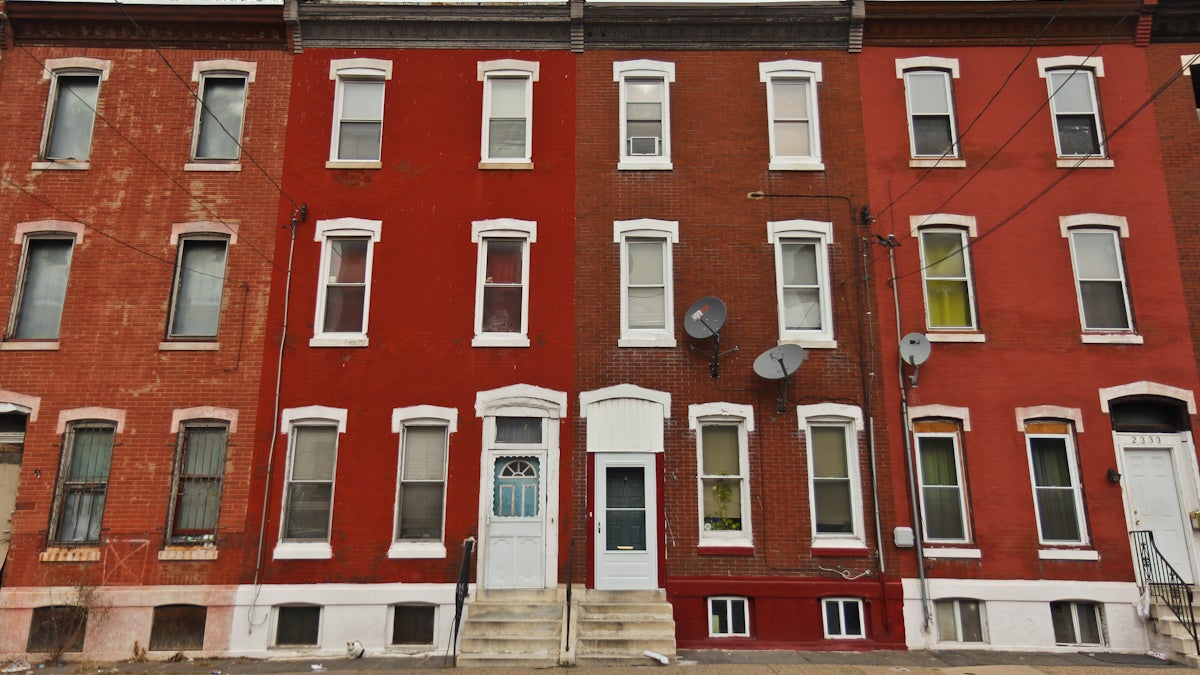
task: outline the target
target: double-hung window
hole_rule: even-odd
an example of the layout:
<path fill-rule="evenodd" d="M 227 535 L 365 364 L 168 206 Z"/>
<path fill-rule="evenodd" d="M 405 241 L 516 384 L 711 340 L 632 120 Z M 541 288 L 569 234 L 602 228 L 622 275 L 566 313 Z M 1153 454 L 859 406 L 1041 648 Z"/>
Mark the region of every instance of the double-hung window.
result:
<path fill-rule="evenodd" d="M 748 432 L 753 431 L 753 411 L 750 406 L 727 403 L 696 404 L 689 407 L 689 424 L 697 435 L 698 497 L 701 546 L 734 546 L 743 547 L 752 545 L 748 448 Z"/>
<path fill-rule="evenodd" d="M 457 414 L 456 409 L 431 406 L 416 406 L 393 409 L 392 428 L 400 436 L 395 523 L 393 540 L 389 558 L 445 557 L 444 534 L 445 495 L 449 435 L 456 430 Z"/>
<path fill-rule="evenodd" d="M 1029 456 L 1030 474 L 1040 543 L 1054 545 L 1079 545 L 1087 543 L 1087 536 L 1077 458 L 1072 436 L 1072 429 L 1068 423 L 1055 420 L 1030 420 L 1025 423 L 1025 435 Z"/>
<path fill-rule="evenodd" d="M 1120 238 L 1129 236 L 1126 218 L 1099 214 L 1082 214 L 1060 218 L 1060 227 L 1064 236 L 1069 240 L 1084 341 L 1105 341 L 1114 337 L 1103 334 L 1132 333 L 1134 328 L 1130 298 Z"/>
<path fill-rule="evenodd" d="M 367 330 L 374 244 L 380 240 L 382 221 L 353 218 L 317 221 L 313 239 L 321 244 L 320 278 L 318 282 L 314 336 L 310 341 L 310 346 L 366 347 L 368 343 Z"/>
<path fill-rule="evenodd" d="M 7 338 L 13 340 L 36 341 L 57 341 L 66 297 L 70 267 L 74 247 L 83 238 L 83 225 L 53 221 L 17 224 L 17 235 L 23 246 L 21 259 L 8 326 Z"/>
<path fill-rule="evenodd" d="M 179 425 L 174 471 L 174 485 L 171 499 L 167 543 L 174 545 L 212 545 L 215 541 L 225 468 L 229 423 L 222 420 L 189 420 Z"/>
<path fill-rule="evenodd" d="M 913 235 L 919 238 L 920 257 L 927 325 L 930 330 L 946 333 L 976 333 L 978 329 L 973 279 L 969 249 L 969 237 L 975 237 L 975 217 L 947 214 L 911 216 Z"/>
<path fill-rule="evenodd" d="M 194 64 L 192 80 L 198 83 L 198 99 L 193 137 L 192 160 L 204 166 L 193 166 L 188 168 L 213 168 L 218 165 L 236 163 L 240 155 L 248 83 L 255 81 L 256 64 L 247 62 L 224 60 L 198 62 Z"/>
<path fill-rule="evenodd" d="M 528 347 L 529 263 L 530 245 L 536 241 L 536 222 L 512 219 L 498 219 L 472 222 L 472 241 L 478 245 L 478 252 L 475 317 L 473 346 L 495 346 Z"/>
<path fill-rule="evenodd" d="M 380 168 L 385 84 L 392 77 L 392 62 L 387 60 L 356 58 L 332 60 L 330 66 L 330 79 L 336 82 L 332 136 L 329 168 Z"/>
<path fill-rule="evenodd" d="M 538 80 L 539 64 L 535 62 L 512 60 L 498 60 L 478 63 L 478 77 L 484 83 L 483 102 L 483 120 L 480 168 L 531 168 L 532 114 L 532 84 Z"/>
<path fill-rule="evenodd" d="M 962 166 L 962 161 L 955 161 L 960 155 L 958 144 L 952 83 L 959 75 L 958 60 L 932 57 L 916 57 L 896 60 L 897 77 L 903 78 L 906 98 L 912 166 Z"/>
<path fill-rule="evenodd" d="M 117 423 L 105 420 L 77 420 L 68 425 L 64 437 L 49 537 L 50 544 L 62 546 L 99 544 Z"/>
<path fill-rule="evenodd" d="M 282 412 L 281 427 L 289 437 L 280 541 L 274 552 L 274 558 L 329 558 L 333 554 L 329 543 L 332 517 L 336 462 L 339 436 L 346 431 L 346 410 L 319 406 L 287 409 Z"/>
<path fill-rule="evenodd" d="M 1083 166 L 1112 166 L 1111 160 L 1105 159 L 1108 155 L 1104 133 L 1102 129 L 1096 83 L 1096 78 L 1104 76 L 1103 60 L 1099 57 L 1064 56 L 1038 59 L 1039 74 L 1047 81 L 1055 142 L 1060 166 L 1066 167 Z"/>
<path fill-rule="evenodd" d="M 614 222 L 614 241 L 620 245 L 621 303 L 621 331 L 618 345 L 622 347 L 674 347 L 676 343 L 674 332 L 672 246 L 678 242 L 678 222 L 641 219 Z"/>
<path fill-rule="evenodd" d="M 225 275 L 227 251 L 230 241 L 229 237 L 216 234 L 197 234 L 177 238 L 178 250 L 175 277 L 172 292 L 167 334 L 168 340 L 211 340 L 217 338 Z"/>
<path fill-rule="evenodd" d="M 768 240 L 774 246 L 779 329 L 781 342 L 796 342 L 808 348 L 832 348 L 837 346 L 833 333 L 830 275 L 828 249 L 833 240 L 832 223 L 803 220 L 768 222 Z"/>
<path fill-rule="evenodd" d="M 861 408 L 842 404 L 814 404 L 797 406 L 800 429 L 805 434 L 810 484 L 810 501 L 813 547 L 865 548 L 861 486 L 858 457 L 858 434 L 863 428 Z"/>
<path fill-rule="evenodd" d="M 760 63 L 760 81 L 766 84 L 770 157 L 769 170 L 824 170 L 821 157 L 819 123 L 817 100 L 817 85 L 822 79 L 822 63 L 793 60 Z"/>
<path fill-rule="evenodd" d="M 960 428 L 957 422 L 929 421 L 917 420 L 914 425 L 924 540 L 931 542 L 952 543 L 967 543 L 970 539 L 967 512 L 967 503 L 960 447 Z"/>
<path fill-rule="evenodd" d="M 669 84 L 675 80 L 675 67 L 673 63 L 649 60 L 613 62 L 614 81 L 619 84 L 620 126 L 620 161 L 617 169 L 646 170 L 671 170 Z"/>
<path fill-rule="evenodd" d="M 35 168 L 87 168 L 91 150 L 94 124 L 97 109 L 100 83 L 108 78 L 111 61 L 88 58 L 47 59 L 44 64 L 43 79 L 50 81 L 50 87 L 40 155 L 41 162 L 35 164 Z"/>

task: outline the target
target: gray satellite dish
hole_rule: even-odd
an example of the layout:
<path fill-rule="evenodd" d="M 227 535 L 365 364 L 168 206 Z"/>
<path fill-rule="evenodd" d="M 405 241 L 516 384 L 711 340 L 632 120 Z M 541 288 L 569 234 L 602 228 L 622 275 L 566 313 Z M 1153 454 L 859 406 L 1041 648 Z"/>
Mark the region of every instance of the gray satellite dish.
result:
<path fill-rule="evenodd" d="M 693 303 L 688 309 L 684 318 L 684 327 L 689 336 L 699 339 L 708 338 L 718 334 L 727 319 L 727 310 L 725 304 L 718 298 L 709 295 Z"/>
<path fill-rule="evenodd" d="M 914 367 L 918 367 L 926 361 L 930 355 L 931 351 L 931 346 L 927 337 L 920 333 L 910 333 L 901 338 L 899 347 L 901 358 L 904 362 Z"/>
<path fill-rule="evenodd" d="M 782 379 L 788 377 L 797 370 L 806 358 L 805 350 L 797 344 L 784 344 L 767 350 L 756 358 L 753 365 L 754 372 L 765 379 Z"/>

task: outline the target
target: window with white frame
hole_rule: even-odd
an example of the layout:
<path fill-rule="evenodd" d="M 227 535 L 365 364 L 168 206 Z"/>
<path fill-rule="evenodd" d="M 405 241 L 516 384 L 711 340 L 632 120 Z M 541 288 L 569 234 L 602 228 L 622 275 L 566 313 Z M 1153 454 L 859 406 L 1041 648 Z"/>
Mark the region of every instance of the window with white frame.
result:
<path fill-rule="evenodd" d="M 416 406 L 393 409 L 392 430 L 400 435 L 395 522 L 390 557 L 431 557 L 444 556 L 444 526 L 446 475 L 449 434 L 456 430 L 457 413 L 456 409 L 431 406 Z"/>
<path fill-rule="evenodd" d="M 781 341 L 796 342 L 806 347 L 819 348 L 836 348 L 833 331 L 829 255 L 829 248 L 833 240 L 832 223 L 806 220 L 768 222 L 768 241 L 774 245 L 779 329 Z"/>
<path fill-rule="evenodd" d="M 977 331 L 977 322 L 968 238 L 971 230 L 954 227 L 940 227 L 936 225 L 920 227 L 916 233 L 919 238 L 927 327 L 932 330 Z M 972 228 L 975 219 L 970 218 Z"/>
<path fill-rule="evenodd" d="M 105 420 L 78 420 L 68 424 L 64 435 L 49 536 L 49 544 L 58 546 L 93 545 L 100 543 L 101 526 L 104 513 L 117 423 Z"/>
<path fill-rule="evenodd" d="M 529 256 L 531 243 L 536 242 L 536 222 L 511 219 L 498 219 L 472 222 L 472 241 L 478 244 L 478 253 L 474 337 L 472 344 L 476 346 L 499 346 L 528 347 Z"/>
<path fill-rule="evenodd" d="M 320 279 L 318 284 L 314 335 L 309 346 L 336 346 L 359 347 L 368 345 L 367 332 L 374 244 L 381 239 L 381 221 L 352 218 L 317 221 L 313 239 L 321 244 Z"/>
<path fill-rule="evenodd" d="M 810 487 L 810 504 L 813 541 L 814 545 L 864 547 L 864 532 L 861 487 L 858 457 L 858 433 L 862 427 L 862 413 L 859 407 L 841 404 L 798 405 L 797 410 L 801 430 L 805 435 Z"/>
<path fill-rule="evenodd" d="M 1096 83 L 1096 78 L 1104 75 L 1103 61 L 1098 57 L 1066 57 L 1038 58 L 1039 73 L 1047 82 L 1057 156 L 1067 158 L 1107 157 L 1105 138 L 1101 123 Z"/>
<path fill-rule="evenodd" d="M 621 265 L 621 332 L 618 345 L 622 347 L 673 347 L 677 344 L 674 333 L 672 244 L 678 243 L 678 222 L 641 219 L 614 223 L 614 240 L 620 245 Z"/>
<path fill-rule="evenodd" d="M 1127 228 L 1118 229 L 1103 227 L 1072 227 L 1067 230 L 1072 258 L 1082 327 L 1085 332 L 1128 332 L 1133 330 L 1132 314 L 1120 238 L 1127 235 Z"/>
<path fill-rule="evenodd" d="M 282 647 L 312 647 L 319 646 L 322 608 L 314 605 L 285 605 L 276 608 L 276 627 L 274 645 Z"/>
<path fill-rule="evenodd" d="M 289 437 L 280 536 L 280 542 L 275 551 L 274 558 L 329 558 L 332 554 L 329 544 L 339 435 L 346 430 L 346 410 L 319 406 L 285 409 L 281 416 L 282 428 Z"/>
<path fill-rule="evenodd" d="M 614 61 L 614 81 L 619 82 L 620 128 L 621 149 L 618 169 L 671 169 L 669 84 L 675 80 L 675 67 L 673 63 L 648 60 Z"/>
<path fill-rule="evenodd" d="M 192 80 L 198 82 L 197 92 L 198 100 L 195 122 L 192 158 L 197 161 L 233 162 L 239 160 L 240 154 L 248 83 L 253 82 L 256 71 L 256 63 L 222 60 L 198 62 L 194 65 Z"/>
<path fill-rule="evenodd" d="M 102 81 L 107 79 L 111 65 L 110 61 L 87 58 L 47 59 L 44 64 L 43 79 L 48 80 L 50 84 L 40 158 L 49 162 L 70 162 L 82 164 L 89 160 L 100 85 Z"/>
<path fill-rule="evenodd" d="M 1040 542 L 1044 544 L 1075 545 L 1087 543 L 1087 538 L 1081 486 L 1078 471 L 1078 461 L 1070 423 L 1054 420 L 1027 420 L 1025 424 L 1025 436 L 1029 455 L 1030 473 Z"/>
<path fill-rule="evenodd" d="M 924 539 L 929 542 L 964 543 L 969 541 L 970 534 L 968 526 L 967 507 L 960 443 L 960 425 L 956 422 L 917 420 L 914 424 Z"/>
<path fill-rule="evenodd" d="M 930 57 L 917 57 L 897 60 L 897 75 L 903 78 L 907 107 L 911 156 L 915 158 L 958 158 L 959 154 L 953 93 L 953 79 L 959 77 L 958 60 Z"/>
<path fill-rule="evenodd" d="M 862 600 L 857 598 L 827 598 L 822 600 L 824 635 L 826 639 L 865 639 L 865 631 Z"/>
<path fill-rule="evenodd" d="M 986 620 L 983 601 L 971 599 L 946 599 L 934 601 L 938 641 L 945 643 L 987 643 Z"/>
<path fill-rule="evenodd" d="M 168 324 L 168 339 L 212 339 L 217 336 L 219 323 L 229 237 L 217 235 L 196 235 L 179 238 L 175 278 L 173 286 Z"/>
<path fill-rule="evenodd" d="M 16 340 L 58 340 L 61 320 L 65 302 L 70 268 L 74 246 L 82 234 L 82 225 L 76 231 L 30 231 L 22 237 L 23 249 L 9 322 L 8 338 Z"/>
<path fill-rule="evenodd" d="M 1056 644 L 1072 646 L 1101 646 L 1105 645 L 1101 611 L 1098 603 L 1071 601 L 1050 602 L 1050 609 Z"/>
<path fill-rule="evenodd" d="M 819 121 L 817 101 L 817 85 L 822 79 L 822 63 L 793 60 L 760 63 L 760 81 L 766 84 L 769 129 L 770 163 L 769 168 L 775 170 L 819 170 L 824 168 L 821 159 Z"/>
<path fill-rule="evenodd" d="M 385 82 L 392 77 L 392 62 L 385 60 L 360 58 L 333 60 L 330 65 L 330 78 L 336 82 L 330 162 L 332 166 L 351 166 L 378 167 L 381 159 L 382 126 L 383 122 Z"/>
<path fill-rule="evenodd" d="M 753 430 L 753 409 L 749 406 L 725 403 L 693 405 L 689 407 L 689 425 L 697 433 L 698 495 L 701 545 L 730 546 L 748 546 L 752 545 L 748 448 L 748 432 Z"/>
<path fill-rule="evenodd" d="M 483 120 L 481 154 L 481 166 L 492 164 L 507 165 L 513 168 L 526 165 L 532 161 L 532 97 L 533 83 L 538 80 L 539 64 L 535 62 L 512 60 L 499 60 L 478 63 L 478 78 L 484 83 L 483 102 Z"/>
<path fill-rule="evenodd" d="M 181 424 L 177 436 L 172 495 L 169 511 L 167 542 L 173 545 L 211 544 L 215 542 L 225 466 L 229 427 L 228 422 L 221 420 L 189 420 Z"/>
<path fill-rule="evenodd" d="M 749 627 L 749 603 L 746 597 L 709 597 L 708 601 L 709 637 L 746 637 L 750 636 Z"/>

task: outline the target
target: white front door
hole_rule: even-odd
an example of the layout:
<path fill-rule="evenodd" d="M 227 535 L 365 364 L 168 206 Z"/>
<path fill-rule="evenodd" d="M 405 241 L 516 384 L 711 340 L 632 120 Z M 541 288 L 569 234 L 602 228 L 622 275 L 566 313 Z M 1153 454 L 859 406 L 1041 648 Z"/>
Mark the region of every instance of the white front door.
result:
<path fill-rule="evenodd" d="M 656 453 L 595 453 L 595 539 L 595 588 L 602 590 L 654 589 L 658 587 L 657 558 Z"/>
<path fill-rule="evenodd" d="M 486 558 L 484 587 L 496 589 L 531 589 L 545 587 L 546 531 L 545 453 L 532 454 L 492 456 L 490 502 L 487 511 L 487 536 L 484 554 Z"/>
<path fill-rule="evenodd" d="M 1191 557 L 1189 553 L 1189 540 L 1192 532 L 1187 526 L 1187 518 L 1181 505 L 1174 461 L 1175 456 L 1184 447 L 1176 434 L 1132 433 L 1118 433 L 1118 439 L 1124 456 L 1124 475 L 1132 530 L 1149 530 L 1153 534 L 1155 545 L 1180 576 L 1190 584 L 1193 579 Z"/>

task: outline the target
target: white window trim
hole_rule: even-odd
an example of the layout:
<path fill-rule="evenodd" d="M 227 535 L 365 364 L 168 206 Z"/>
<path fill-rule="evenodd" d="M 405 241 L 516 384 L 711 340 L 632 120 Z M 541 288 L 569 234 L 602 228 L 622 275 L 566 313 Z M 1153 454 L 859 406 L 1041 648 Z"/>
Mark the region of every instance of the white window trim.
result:
<path fill-rule="evenodd" d="M 809 504 L 811 544 L 813 548 L 866 548 L 862 486 L 862 480 L 859 467 L 859 435 L 863 430 L 863 414 L 860 407 L 844 404 L 825 403 L 797 406 L 797 417 L 800 431 L 804 436 L 809 488 Z M 812 438 L 812 429 L 816 426 L 839 426 L 845 430 L 845 445 L 853 520 L 851 533 L 821 533 L 817 531 Z"/>
<path fill-rule="evenodd" d="M 380 241 L 382 221 L 356 218 L 339 218 L 327 220 L 318 220 L 314 232 L 314 241 L 320 243 L 319 271 L 314 323 L 314 334 L 309 343 L 309 347 L 368 347 L 368 328 L 373 265 L 374 244 Z M 367 237 L 367 248 L 365 268 L 365 287 L 362 328 L 362 332 L 326 332 L 322 330 L 326 297 L 330 239 L 342 237 Z"/>
<path fill-rule="evenodd" d="M 1120 240 L 1130 236 L 1126 217 L 1101 214 L 1078 214 L 1060 217 L 1060 230 L 1063 237 L 1067 239 L 1077 300 L 1077 307 L 1081 330 L 1081 343 L 1143 344 L 1143 336 L 1138 334 L 1133 312 L 1131 292 L 1126 266 L 1124 246 Z M 1129 328 L 1087 328 L 1080 282 L 1072 233 L 1077 231 L 1100 232 L 1105 231 L 1116 235 L 1118 263 L 1127 319 L 1129 324 Z"/>
<path fill-rule="evenodd" d="M 329 76 L 335 83 L 335 91 L 329 159 L 326 163 L 326 168 L 343 169 L 375 169 L 382 168 L 382 118 L 381 125 L 380 158 L 375 160 L 339 160 L 338 155 L 341 111 L 344 83 L 347 79 L 374 80 L 388 81 L 392 79 L 392 61 L 388 60 L 365 58 L 331 59 Z M 386 112 L 386 86 L 385 88 L 384 112 Z"/>
<path fill-rule="evenodd" d="M 480 169 L 532 169 L 533 107 L 533 84 L 539 80 L 540 62 L 511 59 L 499 59 L 477 63 L 477 79 L 484 83 L 482 124 L 481 135 Z M 488 153 L 489 149 L 490 119 L 492 82 L 493 78 L 525 79 L 525 111 L 526 115 L 525 144 L 525 155 L 520 158 L 491 158 Z"/>
<path fill-rule="evenodd" d="M 31 170 L 86 170 L 90 168 L 90 156 L 85 160 L 58 160 L 44 159 L 50 132 L 57 87 L 56 79 L 59 74 L 70 74 L 91 71 L 97 73 L 101 84 L 109 79 L 112 61 L 85 57 L 47 58 L 43 63 L 41 82 L 50 82 L 50 92 L 47 96 L 47 102 L 43 122 L 43 128 L 37 160 L 32 163 Z M 95 139 L 94 128 L 95 116 L 99 116 L 96 109 L 93 119 L 93 127 L 90 131 L 92 143 Z M 100 94 L 98 86 L 97 93 L 97 109 Z"/>
<path fill-rule="evenodd" d="M 313 603 L 305 602 L 296 602 L 294 603 L 281 603 L 272 607 L 272 617 L 269 650 L 295 650 L 305 652 L 320 649 L 325 629 L 324 607 Z M 280 614 L 280 607 L 311 607 L 316 605 L 319 609 L 318 633 L 316 645 L 277 645 Z"/>
<path fill-rule="evenodd" d="M 74 242 L 72 249 L 72 263 L 74 258 L 75 251 L 83 241 L 85 226 L 80 223 L 56 220 L 43 220 L 18 223 L 15 228 L 14 243 L 22 247 L 16 272 L 18 276 L 14 285 L 11 307 L 4 334 L 5 340 L 0 341 L 0 351 L 54 351 L 59 349 L 61 334 L 61 324 L 58 338 L 51 340 L 11 340 L 21 307 L 28 262 L 28 240 L 39 238 L 72 238 Z M 71 283 L 69 266 L 67 284 Z M 66 301 L 64 296 L 64 313 Z"/>
<path fill-rule="evenodd" d="M 1037 530 L 1040 545 L 1058 547 L 1078 547 L 1090 545 L 1087 524 L 1087 516 L 1084 508 L 1081 479 L 1079 472 L 1076 444 L 1071 433 L 1033 433 L 1025 432 L 1026 455 Z M 1080 537 L 1078 541 L 1048 540 L 1044 538 L 1037 487 L 1034 471 L 1031 440 L 1035 438 L 1045 438 L 1064 439 L 1068 466 L 1068 470 L 1076 513 L 1076 524 Z"/>
<path fill-rule="evenodd" d="M 280 432 L 288 437 L 287 456 L 283 481 L 284 488 L 281 503 L 278 537 L 273 553 L 273 559 L 332 559 L 332 547 L 330 542 L 288 542 L 283 539 L 287 508 L 287 485 L 290 474 L 293 450 L 291 440 L 292 430 L 299 426 L 336 426 L 339 436 L 345 433 L 348 413 L 347 409 L 314 405 L 304 407 L 284 409 L 281 413 Z M 334 455 L 334 474 L 331 480 L 332 484 L 330 500 L 330 534 L 332 534 L 333 509 L 336 492 L 336 473 L 338 449 L 335 444 Z"/>
<path fill-rule="evenodd" d="M 679 243 L 678 222 L 644 218 L 633 220 L 614 222 L 614 242 L 619 244 L 620 266 L 620 321 L 621 331 L 617 347 L 675 347 L 677 343 L 675 337 L 673 291 L 673 245 Z M 629 327 L 628 306 L 628 242 L 631 238 L 654 239 L 662 241 L 664 250 L 664 296 L 665 320 L 663 329 L 633 329 Z"/>
<path fill-rule="evenodd" d="M 1104 66 L 1102 57 L 1060 56 L 1061 57 L 1037 58 L 1038 76 L 1047 81 L 1052 128 L 1057 156 L 1056 165 L 1061 168 L 1110 168 L 1115 165 L 1109 156 L 1108 139 L 1102 124 L 1096 79 L 1104 77 Z M 1090 73 L 1089 82 L 1098 141 L 1099 152 L 1094 155 L 1063 155 L 1058 130 L 1056 109 L 1054 103 L 1054 91 L 1049 73 L 1057 70 L 1068 70 L 1085 71 Z"/>
<path fill-rule="evenodd" d="M 1107 634 L 1107 627 L 1103 609 L 1105 603 L 1091 600 L 1058 600 L 1050 604 L 1067 604 L 1070 608 L 1072 622 L 1076 640 L 1075 642 L 1058 642 L 1055 635 L 1055 642 L 1056 646 L 1077 647 L 1102 647 L 1108 645 Z M 1082 604 L 1092 605 L 1092 610 L 1095 614 L 1099 636 L 1101 641 L 1097 643 L 1082 642 L 1079 620 L 1079 615 Z"/>
<path fill-rule="evenodd" d="M 671 149 L 670 116 L 670 83 L 675 82 L 675 64 L 671 62 L 643 59 L 624 61 L 613 62 L 614 81 L 619 84 L 619 157 L 618 170 L 669 170 L 673 168 Z M 627 78 L 660 78 L 663 83 L 663 95 L 661 155 L 651 157 L 629 156 L 626 140 L 627 112 L 625 82 Z"/>
<path fill-rule="evenodd" d="M 955 633 L 955 640 L 943 640 L 938 637 L 937 642 L 943 644 L 984 645 L 989 644 L 989 634 L 986 613 L 987 601 L 978 599 L 953 597 L 955 598 L 939 598 L 934 600 L 935 610 L 938 603 L 951 603 L 953 607 L 953 613 Z M 967 642 L 963 640 L 962 611 L 962 605 L 963 601 L 975 602 L 979 609 L 979 619 L 982 640 L 978 642 Z M 940 626 L 935 626 L 936 634 L 940 635 Z"/>
<path fill-rule="evenodd" d="M 915 423 L 932 418 L 943 418 L 959 422 L 963 431 L 967 432 L 971 431 L 969 408 L 936 404 L 916 406 L 909 407 L 909 430 L 912 431 L 915 427 Z"/>
<path fill-rule="evenodd" d="M 227 423 L 228 432 L 231 436 L 237 432 L 238 410 L 208 406 L 201 406 L 197 407 L 177 409 L 172 411 L 172 416 L 169 430 L 171 434 L 178 434 L 182 423 L 197 420 L 220 420 Z"/>
<path fill-rule="evenodd" d="M 824 637 L 826 639 L 865 639 L 867 626 L 862 598 L 840 597 L 821 598 L 821 613 Z M 836 601 L 843 630 L 846 624 L 844 611 L 847 601 L 855 604 L 857 608 L 861 634 L 856 635 L 838 634 L 832 634 L 828 623 L 827 604 Z"/>
<path fill-rule="evenodd" d="M 750 474 L 748 433 L 754 431 L 754 419 L 753 408 L 749 405 L 718 402 L 690 405 L 688 409 L 689 429 L 695 432 L 697 479 L 699 546 L 704 547 L 753 547 L 753 536 L 751 506 L 751 478 Z M 737 425 L 739 438 L 739 469 L 742 478 L 741 501 L 742 529 L 734 531 L 706 531 L 704 527 L 703 504 L 704 492 L 703 477 L 703 440 L 702 427 L 707 424 Z"/>
<path fill-rule="evenodd" d="M 398 443 L 396 496 L 394 500 L 393 539 L 386 556 L 391 559 L 441 559 L 447 556 L 445 543 L 446 497 L 448 482 L 449 436 L 457 430 L 458 412 L 456 408 L 443 407 L 428 405 L 420 405 L 392 409 L 391 432 L 402 436 Z M 443 527 L 442 539 L 438 542 L 395 541 L 396 523 L 399 518 L 399 490 L 402 477 L 403 459 L 403 433 L 405 428 L 410 426 L 433 426 L 446 428 L 447 437 L 446 453 L 443 459 L 443 511 L 442 515 Z"/>
<path fill-rule="evenodd" d="M 1017 432 L 1024 434 L 1026 421 L 1049 418 L 1054 418 L 1070 420 L 1073 424 L 1075 433 L 1083 433 L 1084 429 L 1081 410 L 1077 408 L 1071 408 L 1049 405 L 1015 408 Z"/>
<path fill-rule="evenodd" d="M 766 84 L 768 123 L 768 133 L 770 156 L 769 170 L 805 171 L 821 171 L 825 169 L 821 153 L 819 113 L 817 86 L 823 79 L 823 65 L 819 62 L 796 60 L 781 60 L 759 63 L 760 82 Z M 778 155 L 776 151 L 773 78 L 788 79 L 804 79 L 809 81 L 808 96 L 810 154 L 806 156 Z"/>
<path fill-rule="evenodd" d="M 477 245 L 477 260 L 473 347 L 530 347 L 529 330 L 530 268 L 532 246 L 537 240 L 537 222 L 506 218 L 472 221 L 471 241 Z M 487 258 L 487 246 L 483 245 L 488 239 L 519 239 L 524 240 L 522 272 L 522 326 L 520 332 L 495 333 L 482 331 L 484 286 Z"/>
<path fill-rule="evenodd" d="M 174 275 L 166 320 L 166 339 L 159 343 L 159 349 L 165 351 L 205 351 L 219 349 L 219 332 L 220 317 L 218 317 L 218 327 L 216 333 L 210 338 L 206 336 L 195 339 L 183 339 L 172 336 L 172 328 L 178 308 L 179 287 L 181 279 L 183 242 L 189 240 L 223 241 L 226 245 L 225 249 L 226 255 L 223 281 L 228 278 L 229 256 L 230 249 L 235 240 L 227 232 L 207 230 L 194 230 L 182 236 L 173 226 L 171 242 L 176 248 L 175 255 L 176 259 Z M 221 306 L 225 301 L 224 282 L 222 283 L 221 298 Z"/>
<path fill-rule="evenodd" d="M 914 446 L 916 473 L 921 512 L 922 541 L 935 544 L 967 544 L 973 541 L 972 525 L 967 497 L 967 487 L 964 470 L 961 432 L 914 432 Z M 928 533 L 924 494 L 925 485 L 923 472 L 921 468 L 921 454 L 920 441 L 922 437 L 952 438 L 954 444 L 956 476 L 963 532 L 963 537 L 958 539 L 931 538 Z M 936 557 L 959 557 L 951 553 Z M 949 551 L 967 551 L 967 549 L 945 549 Z M 916 421 L 915 417 L 911 420 Z"/>
<path fill-rule="evenodd" d="M 742 596 L 711 596 L 707 598 L 708 635 L 713 638 L 742 637 L 750 637 L 750 631 L 749 598 Z M 732 632 L 720 633 L 715 631 L 712 624 L 713 606 L 713 601 L 726 601 L 730 608 L 730 614 L 727 618 L 732 619 L 733 603 L 740 602 L 742 607 L 744 632 Z M 732 627 L 732 620 L 728 624 Z"/>
<path fill-rule="evenodd" d="M 922 298 L 928 335 L 937 335 L 938 339 L 932 341 L 953 342 L 984 342 L 986 338 L 979 328 L 979 315 L 974 284 L 974 274 L 970 240 L 977 237 L 977 225 L 975 217 L 955 214 L 928 214 L 910 216 L 910 233 L 917 242 L 920 259 L 922 286 Z M 962 238 L 962 253 L 971 313 L 971 325 L 960 327 L 933 327 L 930 322 L 927 268 L 926 253 L 924 249 L 922 235 L 926 232 L 958 232 Z"/>
<path fill-rule="evenodd" d="M 241 171 L 240 158 L 244 138 L 246 103 L 248 101 L 249 85 L 255 81 L 258 64 L 254 62 L 229 59 L 197 61 L 193 64 L 192 82 L 196 83 L 196 110 L 193 124 L 192 143 L 189 162 L 184 165 L 184 171 Z M 203 80 L 207 75 L 226 76 L 242 76 L 245 80 L 246 87 L 244 91 L 242 125 L 237 131 L 235 139 L 239 147 L 239 157 L 232 159 L 201 159 L 196 157 L 196 147 L 199 141 L 199 129 L 203 108 Z"/>
<path fill-rule="evenodd" d="M 1100 411 L 1109 415 L 1111 402 L 1122 397 L 1138 395 L 1148 395 L 1172 398 L 1185 403 L 1189 415 L 1196 415 L 1198 410 L 1194 394 L 1189 390 L 1179 388 L 1145 380 L 1099 389 Z"/>
<path fill-rule="evenodd" d="M 958 136 L 956 108 L 953 92 L 953 80 L 959 78 L 959 59 L 932 57 L 914 57 L 896 60 L 896 72 L 904 87 L 906 110 L 906 122 L 909 130 L 910 148 L 910 167 L 965 167 L 966 163 L 961 158 L 961 148 Z M 915 129 L 913 125 L 913 113 L 908 74 L 937 72 L 946 75 L 946 101 L 949 112 L 950 132 L 952 144 L 950 152 L 944 155 L 922 155 L 917 153 Z"/>
<path fill-rule="evenodd" d="M 767 223 L 767 238 L 774 248 L 775 266 L 775 284 L 777 299 L 777 316 L 779 332 L 779 344 L 793 343 L 811 349 L 832 349 L 837 347 L 833 325 L 832 286 L 830 273 L 829 250 L 833 242 L 833 224 L 829 222 L 797 219 Z M 811 240 L 817 240 L 817 266 L 822 314 L 820 330 L 787 330 L 786 317 L 783 288 L 782 244 L 790 240 Z"/>

